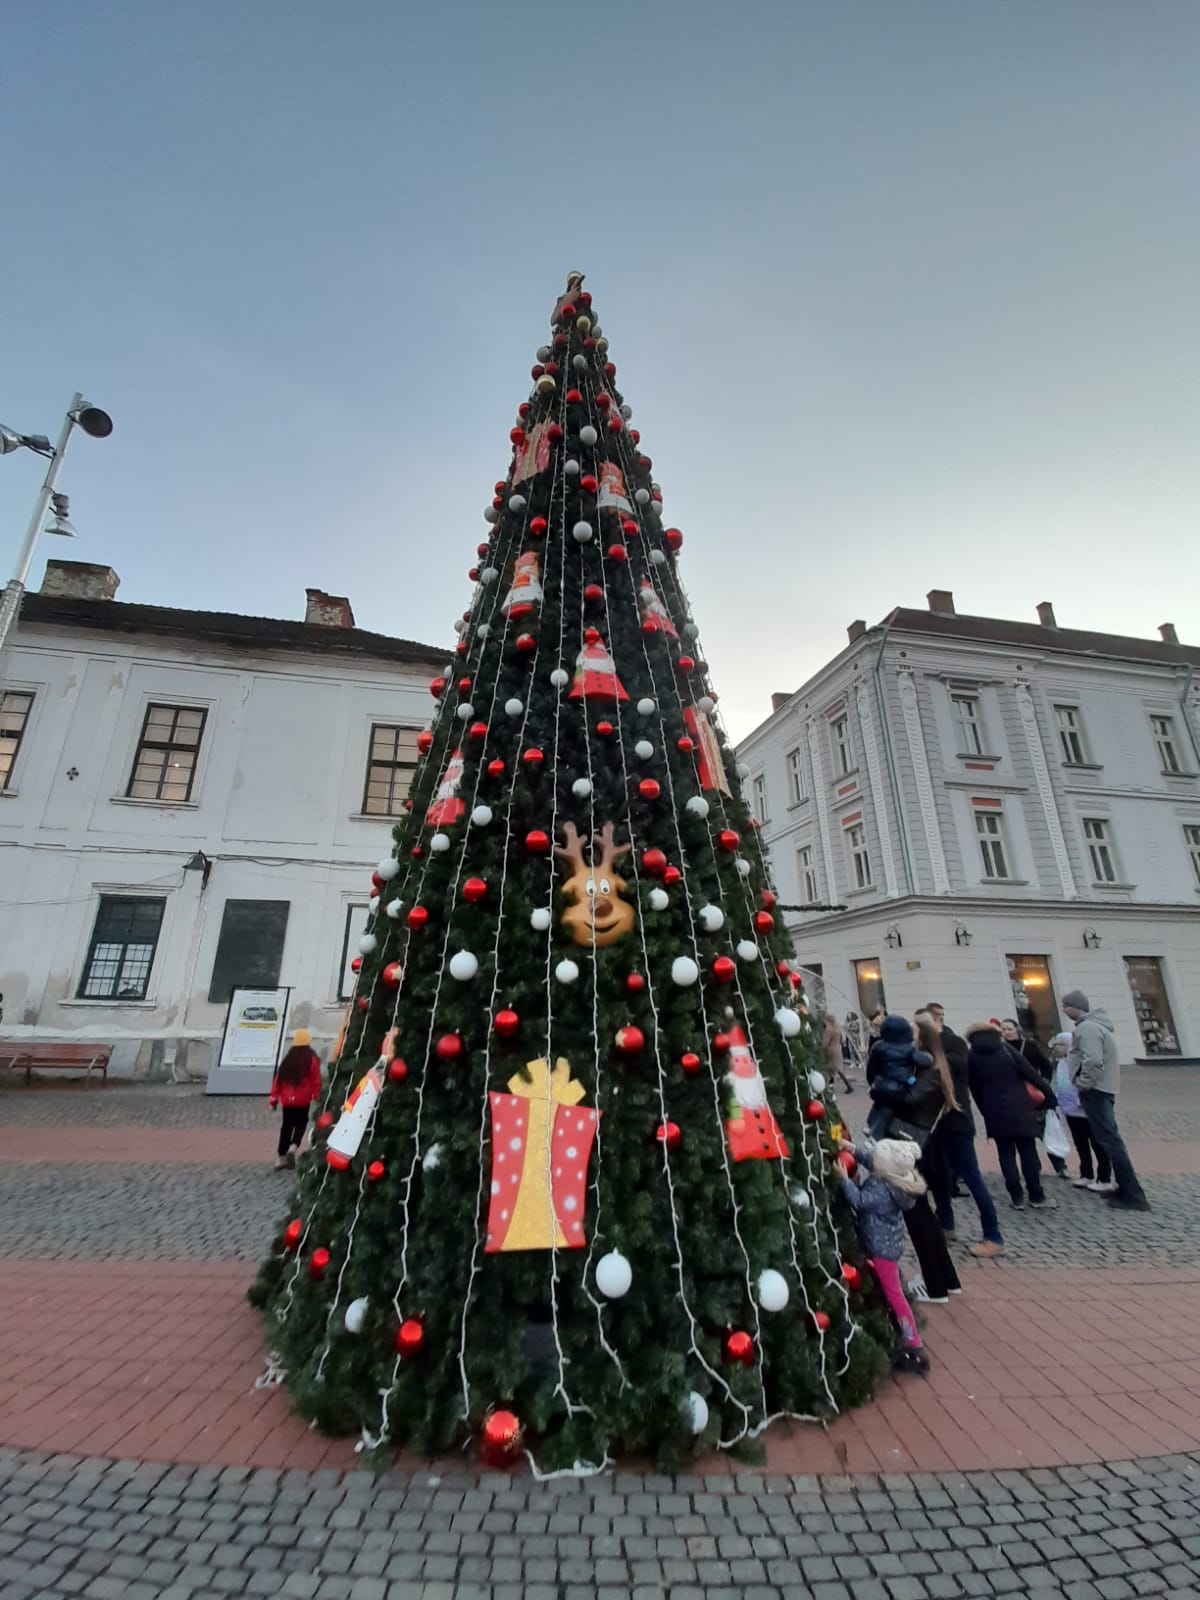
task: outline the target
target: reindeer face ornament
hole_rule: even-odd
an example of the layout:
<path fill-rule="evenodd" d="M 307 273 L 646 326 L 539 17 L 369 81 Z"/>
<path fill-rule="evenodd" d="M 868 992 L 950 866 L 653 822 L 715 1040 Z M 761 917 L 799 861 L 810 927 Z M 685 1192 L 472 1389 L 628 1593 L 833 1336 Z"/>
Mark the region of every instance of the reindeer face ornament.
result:
<path fill-rule="evenodd" d="M 635 915 L 633 903 L 619 897 L 627 887 L 626 880 L 615 872 L 615 862 L 632 849 L 631 845 L 616 846 L 614 842 L 614 823 L 608 822 L 594 838 L 594 844 L 599 846 L 599 860 L 589 866 L 584 856 L 584 844 L 573 823 L 567 822 L 562 829 L 566 847 L 556 847 L 555 854 L 569 865 L 571 874 L 562 881 L 561 888 L 572 901 L 560 918 L 576 944 L 587 947 L 608 945 L 631 931 Z"/>

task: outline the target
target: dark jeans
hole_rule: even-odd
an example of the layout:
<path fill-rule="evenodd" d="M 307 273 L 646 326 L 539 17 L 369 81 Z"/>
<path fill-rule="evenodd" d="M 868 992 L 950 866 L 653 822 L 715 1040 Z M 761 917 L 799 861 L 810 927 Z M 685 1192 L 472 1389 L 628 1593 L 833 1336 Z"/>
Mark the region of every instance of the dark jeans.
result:
<path fill-rule="evenodd" d="M 943 1169 L 932 1184 L 938 1221 L 944 1230 L 953 1231 L 955 1224 L 950 1192 L 950 1177 L 961 1179 L 977 1205 L 984 1239 L 999 1244 L 1003 1243 L 995 1205 L 979 1166 L 973 1136 L 965 1131 L 948 1131 L 941 1128 L 934 1136 L 943 1158 Z"/>
<path fill-rule="evenodd" d="M 961 1286 L 943 1234 L 925 1195 L 920 1195 L 912 1207 L 903 1213 L 907 1230 L 916 1255 L 927 1292 L 933 1299 L 944 1299 L 951 1289 L 958 1290 Z"/>
<path fill-rule="evenodd" d="M 1013 1138 L 999 1138 L 994 1140 L 1005 1185 L 1014 1204 L 1022 1204 L 1024 1197 L 1018 1165 L 1019 1159 L 1031 1203 L 1041 1203 L 1045 1198 L 1041 1183 L 1040 1164 L 1035 1138 L 1031 1135 Z"/>
<path fill-rule="evenodd" d="M 1106 1183 L 1110 1181 L 1112 1169 L 1108 1156 L 1091 1138 L 1089 1121 L 1086 1116 L 1067 1115 L 1066 1119 L 1079 1159 L 1081 1178 Z M 1093 1151 L 1095 1155 L 1095 1167 L 1093 1167 Z"/>
<path fill-rule="evenodd" d="M 282 1107 L 282 1120 L 278 1148 L 278 1157 L 283 1158 L 291 1146 L 299 1147 L 303 1139 L 309 1116 L 309 1106 L 286 1107 Z"/>
<path fill-rule="evenodd" d="M 1080 1089 L 1080 1099 L 1087 1117 L 1091 1138 L 1099 1151 L 1108 1156 L 1119 1195 L 1134 1201 L 1143 1201 L 1145 1197 L 1118 1129 L 1115 1114 L 1115 1095 L 1093 1089 Z"/>

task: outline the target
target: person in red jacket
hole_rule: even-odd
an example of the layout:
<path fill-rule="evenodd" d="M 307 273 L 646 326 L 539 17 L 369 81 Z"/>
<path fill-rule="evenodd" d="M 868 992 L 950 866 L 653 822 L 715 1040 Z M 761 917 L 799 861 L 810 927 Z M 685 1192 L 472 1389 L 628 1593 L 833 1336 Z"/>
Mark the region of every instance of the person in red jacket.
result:
<path fill-rule="evenodd" d="M 295 1151 L 301 1144 L 307 1127 L 310 1106 L 319 1096 L 321 1088 L 321 1074 L 319 1058 L 311 1046 L 311 1033 L 302 1027 L 295 1032 L 292 1046 L 279 1064 L 272 1083 L 269 1102 L 272 1110 L 281 1104 L 283 1109 L 276 1170 L 295 1167 Z"/>

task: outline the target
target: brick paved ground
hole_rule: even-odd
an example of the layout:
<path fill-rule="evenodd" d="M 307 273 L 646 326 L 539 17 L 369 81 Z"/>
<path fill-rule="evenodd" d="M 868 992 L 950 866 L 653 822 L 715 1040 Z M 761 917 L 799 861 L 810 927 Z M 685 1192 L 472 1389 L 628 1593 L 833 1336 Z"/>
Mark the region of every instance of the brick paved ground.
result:
<path fill-rule="evenodd" d="M 1128 1075 L 1120 1113 L 1156 1209 L 1150 1217 L 1112 1216 L 1097 1198 L 1055 1183 L 1055 1214 L 1004 1216 L 1011 1251 L 998 1266 L 963 1260 L 965 1296 L 925 1319 L 934 1368 L 928 1382 L 885 1382 L 875 1403 L 829 1429 L 773 1429 L 763 1470 L 748 1473 L 722 1457 L 674 1480 L 629 1473 L 580 1484 L 482 1475 L 456 1463 L 409 1463 L 377 1482 L 355 1471 L 349 1442 L 324 1440 L 288 1414 L 284 1393 L 253 1388 L 263 1363 L 258 1322 L 243 1301 L 250 1263 L 286 1202 L 288 1179 L 269 1170 L 271 1124 L 261 1105 L 172 1088 L 0 1089 L 0 1595 L 130 1597 L 281 1593 L 295 1596 L 569 1600 L 594 1595 L 720 1600 L 915 1600 L 942 1595 L 1200 1595 L 1200 1074 L 1164 1069 Z M 972 1237 L 968 1204 L 959 1217 L 964 1241 Z"/>

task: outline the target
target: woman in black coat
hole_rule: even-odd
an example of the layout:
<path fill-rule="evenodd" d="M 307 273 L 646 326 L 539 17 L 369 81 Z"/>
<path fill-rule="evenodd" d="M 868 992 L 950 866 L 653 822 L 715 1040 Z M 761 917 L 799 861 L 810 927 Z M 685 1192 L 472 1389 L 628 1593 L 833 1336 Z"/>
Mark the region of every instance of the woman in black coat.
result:
<path fill-rule="evenodd" d="M 961 1294 L 961 1284 L 943 1233 L 926 1194 L 921 1194 L 902 1215 L 920 1268 L 920 1279 L 908 1285 L 910 1297 L 923 1301 L 945 1304 L 950 1294 Z M 888 1135 L 892 1138 L 906 1137 L 915 1141 L 923 1151 L 947 1104 L 947 1088 L 937 1068 L 926 1054 L 923 1064 L 916 1066 L 913 1083 L 877 1102 L 888 1106 L 894 1113 Z M 930 1176 L 921 1160 L 917 1165 L 928 1182 Z"/>
<path fill-rule="evenodd" d="M 1043 1078 L 1053 1082 L 1054 1068 L 1039 1044 L 1034 1031 L 1034 1019 L 1031 1013 L 1024 1009 L 1020 1012 L 1021 1022 L 1008 1018 L 1001 1020 L 1001 1030 L 1004 1041 L 1021 1054 L 1030 1067 Z M 1046 1154 L 1058 1177 L 1067 1178 L 1067 1165 L 1064 1157 L 1054 1155 L 1047 1147 Z M 1045 1143 L 1046 1112 L 1044 1108 L 1040 1117 L 1037 1137 Z"/>
<path fill-rule="evenodd" d="M 969 1051 L 968 1071 L 971 1093 L 982 1116 L 988 1137 L 995 1143 L 1004 1180 L 1014 1209 L 1023 1209 L 1026 1201 L 1020 1177 L 1023 1172 L 1031 1208 L 1050 1209 L 1056 1203 L 1047 1200 L 1042 1187 L 1036 1140 L 1040 1132 L 1044 1110 L 1056 1106 L 1053 1088 L 1047 1079 L 1033 1069 L 1022 1054 L 1005 1042 L 998 1029 L 989 1023 L 974 1023 L 968 1030 Z M 1037 1100 L 1029 1093 L 1030 1087 L 1038 1092 Z"/>

